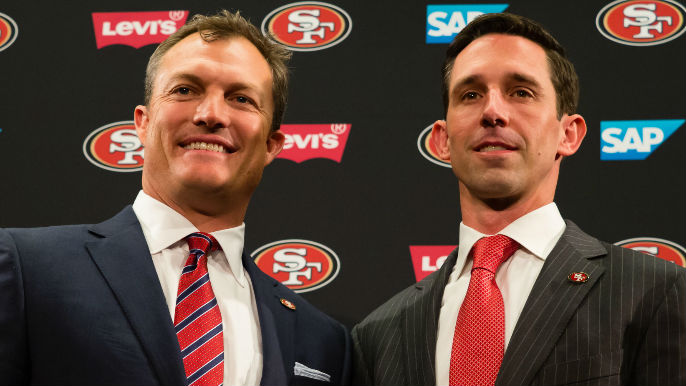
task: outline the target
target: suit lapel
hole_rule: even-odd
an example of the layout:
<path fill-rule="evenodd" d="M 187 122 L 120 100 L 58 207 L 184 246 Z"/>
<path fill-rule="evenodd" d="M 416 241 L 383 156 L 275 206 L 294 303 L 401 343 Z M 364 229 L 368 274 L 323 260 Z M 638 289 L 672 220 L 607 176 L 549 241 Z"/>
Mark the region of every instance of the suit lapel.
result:
<path fill-rule="evenodd" d="M 495 385 L 530 384 L 533 378 L 561 335 L 580 304 L 604 271 L 604 267 L 592 258 L 608 253 L 599 241 L 582 232 L 575 224 L 567 221 L 567 229 L 547 258 L 526 302 L 507 348 L 497 380 Z M 589 277 L 585 283 L 574 283 L 567 278 L 572 272 L 586 272 Z"/>
<path fill-rule="evenodd" d="M 131 208 L 127 207 L 115 217 L 91 228 L 91 232 L 102 238 L 86 244 L 89 253 L 115 295 L 159 378 L 162 385 L 185 385 L 185 375 L 178 342 L 160 284 L 150 256 L 148 247 L 137 219 Z"/>
<path fill-rule="evenodd" d="M 403 324 L 401 331 L 402 346 L 408 352 L 403 356 L 408 360 L 404 364 L 407 374 L 407 384 L 432 386 L 436 384 L 435 377 L 435 354 L 436 350 L 438 321 L 444 289 L 457 258 L 457 247 L 448 257 L 440 270 L 430 275 L 415 285 L 416 295 L 407 306 L 403 308 L 404 315 L 400 316 Z"/>
<path fill-rule="evenodd" d="M 292 294 L 284 290 L 277 281 L 266 275 L 258 268 L 247 254 L 243 253 L 243 265 L 251 279 L 257 307 L 262 339 L 263 363 L 262 377 L 260 384 L 272 386 L 291 384 L 295 359 L 295 344 L 297 309 L 292 310 L 281 304 L 281 299 L 293 301 Z"/>

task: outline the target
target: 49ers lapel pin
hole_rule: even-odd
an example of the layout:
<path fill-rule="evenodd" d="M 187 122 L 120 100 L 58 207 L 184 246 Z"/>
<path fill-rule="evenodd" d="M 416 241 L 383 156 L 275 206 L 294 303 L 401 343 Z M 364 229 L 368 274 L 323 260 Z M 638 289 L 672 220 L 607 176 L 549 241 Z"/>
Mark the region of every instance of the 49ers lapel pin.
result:
<path fill-rule="evenodd" d="M 571 282 L 578 283 L 583 283 L 587 281 L 589 277 L 587 273 L 581 272 L 573 272 L 567 277 Z"/>
<path fill-rule="evenodd" d="M 290 301 L 284 298 L 281 298 L 280 301 L 282 305 L 292 310 L 296 310 L 296 306 Z"/>

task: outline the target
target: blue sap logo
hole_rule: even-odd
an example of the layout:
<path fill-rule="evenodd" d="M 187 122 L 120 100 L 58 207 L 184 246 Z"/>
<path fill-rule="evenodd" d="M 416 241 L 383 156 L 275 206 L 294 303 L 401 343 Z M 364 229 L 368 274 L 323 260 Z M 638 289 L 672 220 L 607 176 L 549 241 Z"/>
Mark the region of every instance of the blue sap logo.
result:
<path fill-rule="evenodd" d="M 646 158 L 682 125 L 686 121 L 682 119 L 675 120 L 650 120 L 628 121 L 601 121 L 601 160 L 642 160 Z"/>
<path fill-rule="evenodd" d="M 472 4 L 468 5 L 427 5 L 426 43 L 450 43 L 457 34 L 471 21 L 478 16 L 487 13 L 496 13 L 503 12 L 508 6 L 508 4 Z"/>

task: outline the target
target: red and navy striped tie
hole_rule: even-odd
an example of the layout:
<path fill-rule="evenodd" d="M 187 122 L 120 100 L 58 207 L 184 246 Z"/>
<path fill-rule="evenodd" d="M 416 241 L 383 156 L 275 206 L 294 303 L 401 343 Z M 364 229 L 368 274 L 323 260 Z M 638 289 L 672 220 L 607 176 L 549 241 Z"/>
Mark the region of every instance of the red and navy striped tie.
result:
<path fill-rule="evenodd" d="M 219 248 L 217 240 L 209 234 L 198 232 L 185 237 L 190 248 L 190 253 L 182 272 L 179 284 L 174 320 L 175 329 L 179 342 L 188 384 L 193 386 L 206 385 L 219 385 L 223 384 L 224 362 L 222 322 L 220 311 L 211 285 L 207 268 L 207 260 L 209 253 Z"/>

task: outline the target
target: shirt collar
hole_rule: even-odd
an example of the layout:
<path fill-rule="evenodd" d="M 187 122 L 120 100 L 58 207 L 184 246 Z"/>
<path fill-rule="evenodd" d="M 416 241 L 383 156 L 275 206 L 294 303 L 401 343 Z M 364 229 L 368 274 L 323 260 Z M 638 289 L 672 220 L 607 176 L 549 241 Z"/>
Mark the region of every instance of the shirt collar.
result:
<path fill-rule="evenodd" d="M 497 233 L 505 235 L 516 241 L 533 255 L 541 259 L 545 260 L 563 233 L 566 226 L 555 203 L 550 203 L 524 215 L 513 222 Z M 483 234 L 461 222 L 459 233 L 459 249 L 455 269 L 461 272 L 473 245 L 481 238 L 489 235 Z"/>
<path fill-rule="evenodd" d="M 151 254 L 158 253 L 183 239 L 190 234 L 199 231 L 193 224 L 179 213 L 161 202 L 153 198 L 141 190 L 137 196 L 132 207 L 139 221 Z M 238 283 L 243 287 L 247 284 L 242 263 L 242 255 L 244 244 L 245 223 L 236 227 L 210 232 L 217 240 Z"/>

